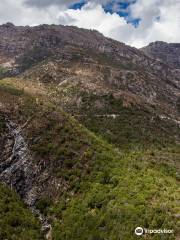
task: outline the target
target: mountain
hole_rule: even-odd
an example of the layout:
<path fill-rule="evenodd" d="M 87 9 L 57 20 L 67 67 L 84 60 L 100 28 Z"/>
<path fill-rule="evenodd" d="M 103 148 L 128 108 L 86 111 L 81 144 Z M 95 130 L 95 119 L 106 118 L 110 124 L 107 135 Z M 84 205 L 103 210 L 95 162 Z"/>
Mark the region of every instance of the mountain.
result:
<path fill-rule="evenodd" d="M 180 155 L 179 148 L 180 135 L 179 126 L 180 101 L 179 94 L 179 79 L 178 68 L 163 60 L 148 54 L 144 49 L 139 50 L 105 37 L 98 32 L 66 26 L 49 25 L 18 27 L 8 23 L 0 26 L 0 122 L 0 179 L 7 194 L 14 196 L 13 201 L 21 207 L 22 214 L 17 214 L 18 210 L 9 211 L 17 224 L 5 220 L 6 209 L 5 204 L 7 196 L 2 194 L 3 202 L 0 206 L 0 215 L 6 229 L 0 238 L 5 239 L 42 239 L 42 233 L 45 239 L 90 240 L 117 239 L 121 238 L 127 240 L 135 239 L 134 229 L 138 226 L 151 229 L 174 229 L 172 236 L 167 235 L 167 239 L 178 239 L 178 223 L 179 211 L 178 207 L 179 159 Z M 21 219 L 24 213 L 30 218 L 23 226 Z M 24 231 L 29 223 L 29 232 L 25 238 Z M 15 232 L 14 236 L 9 233 L 18 226 L 19 230 Z M 146 235 L 147 239 L 156 239 L 156 235 L 150 236 Z M 14 189 L 18 194 L 21 200 L 15 194 L 7 185 Z"/>
<path fill-rule="evenodd" d="M 180 44 L 178 43 L 168 43 L 160 41 L 158 41 L 156 42 L 150 43 L 149 45 L 141 49 L 141 50 L 149 56 L 155 59 L 157 59 L 161 61 L 175 69 L 180 69 Z"/>
<path fill-rule="evenodd" d="M 42 67 L 52 62 L 57 68 L 61 68 L 69 62 L 71 67 L 78 68 L 78 63 L 80 66 L 80 73 L 82 66 L 88 70 L 101 73 L 103 79 L 106 83 L 122 90 L 126 90 L 134 94 L 138 93 L 139 96 L 146 98 L 147 101 L 154 103 L 160 103 L 162 98 L 170 105 L 174 105 L 179 101 L 179 75 L 171 68 L 163 63 L 148 57 L 140 51 L 113 40 L 105 38 L 103 35 L 95 31 L 91 31 L 77 28 L 51 25 L 53 26 L 44 25 L 36 27 L 16 27 L 10 23 L 0 26 L 0 32 L 1 36 L 0 43 L 0 52 L 1 70 L 2 74 L 15 75 L 33 67 L 40 63 Z M 54 74 L 57 79 L 61 81 L 61 76 L 56 76 L 58 72 L 53 70 L 47 74 Z M 104 66 L 106 70 L 102 69 L 102 74 L 99 68 Z M 164 91 L 160 91 L 163 87 Z"/>

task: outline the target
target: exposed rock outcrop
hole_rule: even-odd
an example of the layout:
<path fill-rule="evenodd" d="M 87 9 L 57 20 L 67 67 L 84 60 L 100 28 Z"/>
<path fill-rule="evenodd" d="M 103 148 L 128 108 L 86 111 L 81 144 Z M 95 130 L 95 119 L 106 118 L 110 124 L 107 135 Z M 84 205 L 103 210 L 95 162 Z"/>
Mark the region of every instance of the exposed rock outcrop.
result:
<path fill-rule="evenodd" d="M 9 120 L 6 115 L 5 120 L 8 130 L 7 135 L 8 139 L 6 140 L 5 151 L 10 154 L 9 158 L 5 160 L 0 163 L 0 181 L 10 186 L 16 190 L 22 198 L 27 205 L 31 208 L 33 213 L 38 217 L 42 225 L 42 230 L 47 240 L 53 239 L 51 237 L 51 226 L 48 222 L 47 218 L 43 216 L 40 212 L 35 206 L 35 202 L 38 196 L 38 192 L 32 190 L 33 185 L 33 181 L 35 178 L 36 173 L 35 172 L 35 167 L 33 164 L 32 157 L 28 148 L 28 145 L 25 140 L 23 136 L 22 129 L 16 125 L 16 124 Z"/>
<path fill-rule="evenodd" d="M 160 41 L 155 42 L 151 43 L 147 46 L 142 48 L 141 50 L 146 54 L 149 56 L 159 60 L 165 63 L 171 67 L 180 70 L 180 43 L 168 43 Z"/>

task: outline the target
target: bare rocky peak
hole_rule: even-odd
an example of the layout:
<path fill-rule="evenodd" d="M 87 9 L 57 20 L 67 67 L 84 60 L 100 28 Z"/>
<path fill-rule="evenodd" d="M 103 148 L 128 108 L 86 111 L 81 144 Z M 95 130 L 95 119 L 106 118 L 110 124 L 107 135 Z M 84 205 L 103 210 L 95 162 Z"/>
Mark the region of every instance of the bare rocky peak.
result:
<path fill-rule="evenodd" d="M 147 47 L 142 49 L 143 51 L 137 49 L 126 45 L 123 43 L 105 37 L 97 31 L 93 30 L 81 29 L 73 26 L 51 25 L 46 25 L 46 24 L 33 27 L 25 26 L 15 26 L 11 23 L 7 23 L 0 26 L 0 62 L 5 64 L 10 61 L 15 63 L 16 66 L 18 63 L 17 59 L 29 55 L 29 52 L 35 49 L 41 49 L 41 54 L 45 53 L 43 57 L 47 58 L 47 53 L 52 55 L 61 54 L 67 46 L 76 46 L 83 49 L 87 49 L 96 53 L 104 53 L 112 58 L 122 62 L 124 64 L 130 64 L 142 68 L 151 68 L 153 71 L 157 72 L 161 71 L 161 73 L 165 78 L 169 73 L 169 69 L 166 64 L 170 65 L 172 67 L 180 68 L 180 59 L 179 55 L 180 51 L 180 44 L 169 44 L 162 42 L 156 42 L 151 44 Z M 164 60 L 162 62 L 158 61 L 158 59 Z"/>
<path fill-rule="evenodd" d="M 66 27 L 58 25 L 43 25 L 32 27 L 27 26 L 23 27 L 17 27 L 10 23 L 0 25 L 0 51 L 1 55 L 6 54 L 15 54 L 13 55 L 19 54 L 34 46 L 51 47 L 60 47 L 63 42 L 89 46 L 98 47 L 98 44 L 106 44 L 107 40 L 103 36 L 103 35 L 96 31 L 91 31 L 83 29 L 79 29 L 75 27 Z M 12 48 L 14 48 L 14 52 L 11 51 Z"/>
<path fill-rule="evenodd" d="M 150 53 L 148 57 L 146 48 L 142 51 L 106 37 L 97 31 L 77 28 L 72 26 L 52 25 L 42 25 L 33 27 L 25 26 L 14 26 L 11 22 L 0 26 L 0 66 L 10 66 L 10 75 L 26 73 L 27 77 L 30 75 L 34 76 L 38 79 L 44 79 L 45 82 L 53 82 L 58 84 L 62 79 L 64 72 L 64 68 L 67 68 L 65 72 L 70 72 L 74 65 L 79 64 L 78 72 L 84 72 L 83 68 L 88 72 L 95 72 L 98 77 L 99 71 L 110 87 L 114 86 L 119 89 L 126 90 L 143 97 L 147 98 L 149 102 L 165 102 L 174 107 L 179 100 L 179 94 L 180 83 L 179 70 L 175 69 L 171 65 L 158 60 L 155 55 L 154 59 Z M 168 44 L 161 42 L 157 42 L 150 45 L 147 49 L 159 49 L 160 53 L 164 51 L 169 57 L 172 54 L 170 50 L 168 52 Z M 50 71 L 48 67 L 47 73 L 45 70 L 49 63 L 51 63 Z M 77 72 L 73 72 L 71 76 L 77 76 Z M 174 49 L 176 45 L 170 46 Z M 98 82 L 102 78 L 98 78 Z"/>
<path fill-rule="evenodd" d="M 139 62 L 141 61 L 144 62 L 144 54 L 140 51 L 134 48 L 127 46 L 123 43 L 118 42 L 114 40 L 107 38 L 97 31 L 93 30 L 88 30 L 70 26 L 54 25 L 43 25 L 32 27 L 27 26 L 21 27 L 23 26 L 17 27 L 10 23 L 0 25 L 0 57 L 4 56 L 14 58 L 35 47 L 54 48 L 58 49 L 68 44 L 72 44 L 80 47 L 92 49 L 96 51 L 104 52 L 108 54 L 113 54 L 116 58 L 120 57 L 133 58 L 134 61 Z"/>
<path fill-rule="evenodd" d="M 147 55 L 156 59 L 158 59 L 163 62 L 174 68 L 179 69 L 180 69 L 180 43 L 168 43 L 160 41 L 155 42 L 151 43 L 146 47 L 142 48 L 143 52 L 147 54 Z"/>
<path fill-rule="evenodd" d="M 169 69 L 162 63 L 149 57 L 140 50 L 126 45 L 117 41 L 105 37 L 97 31 L 93 30 L 82 29 L 75 27 L 71 26 L 53 25 L 42 25 L 33 27 L 25 26 L 14 26 L 11 22 L 0 26 L 0 64 L 9 64 L 9 62 L 13 62 L 13 67 L 18 65 L 18 64 L 26 59 L 26 56 L 31 56 L 31 58 L 34 58 L 34 54 L 32 57 L 32 51 L 36 50 L 36 56 L 44 54 L 44 58 L 41 56 L 41 60 L 47 58 L 47 56 L 61 54 L 67 46 L 74 46 L 84 49 L 92 51 L 96 53 L 104 53 L 109 57 L 118 61 L 125 65 L 133 65 L 137 68 L 150 68 L 154 71 L 157 72 L 161 71 L 161 75 L 162 75 L 166 78 L 169 73 Z M 41 53 L 39 54 L 36 49 L 40 49 Z M 22 57 L 24 59 L 21 61 Z"/>

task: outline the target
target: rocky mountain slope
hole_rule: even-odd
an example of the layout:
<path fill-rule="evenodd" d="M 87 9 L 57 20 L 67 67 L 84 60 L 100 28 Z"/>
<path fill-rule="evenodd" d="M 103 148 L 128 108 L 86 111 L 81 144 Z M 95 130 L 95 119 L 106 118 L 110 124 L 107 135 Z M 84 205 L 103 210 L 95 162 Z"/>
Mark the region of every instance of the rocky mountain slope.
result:
<path fill-rule="evenodd" d="M 178 43 L 169 43 L 158 41 L 153 43 L 152 43 L 142 49 L 146 54 L 155 59 L 159 59 L 159 60 L 176 69 L 180 69 L 180 44 Z"/>
<path fill-rule="evenodd" d="M 26 212 L 29 207 L 29 223 L 34 235 L 29 234 L 25 237 L 23 233 L 24 229 L 15 209 L 14 217 L 17 224 L 5 221 L 7 230 L 1 239 L 41 239 L 43 234 L 45 239 L 66 240 L 75 240 L 136 239 L 134 232 L 135 227 L 140 226 L 151 229 L 165 228 L 175 230 L 173 235 L 167 235 L 167 239 L 179 239 L 178 222 L 179 210 L 178 206 L 179 160 L 180 156 L 179 149 L 180 132 L 179 127 L 179 109 L 180 105 L 179 90 L 179 78 L 178 70 L 171 65 L 152 57 L 141 51 L 105 37 L 98 32 L 70 27 L 50 25 L 45 25 L 34 27 L 17 27 L 10 23 L 0 26 L 0 115 L 1 119 L 0 132 L 0 178 L 3 183 L 15 189 L 26 205 L 21 206 Z M 19 226 L 19 231 L 12 236 L 9 231 Z M 0 214 L 5 214 L 5 206 L 3 202 Z M 146 239 L 156 239 L 156 236 L 146 235 Z M 34 218 L 31 212 L 35 213 L 37 223 L 34 224 Z M 42 230 L 40 234 L 40 223 Z M 38 224 L 38 215 L 40 220 Z"/>

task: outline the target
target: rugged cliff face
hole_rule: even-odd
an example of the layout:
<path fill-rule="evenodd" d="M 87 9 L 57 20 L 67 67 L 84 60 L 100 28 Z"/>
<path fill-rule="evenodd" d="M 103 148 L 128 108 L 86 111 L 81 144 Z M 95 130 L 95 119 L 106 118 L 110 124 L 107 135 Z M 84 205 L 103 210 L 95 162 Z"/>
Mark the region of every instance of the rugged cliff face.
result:
<path fill-rule="evenodd" d="M 0 26 L 0 120 L 0 181 L 14 188 L 22 199 L 41 221 L 45 238 L 58 240 L 111 239 L 134 239 L 134 227 L 143 226 L 147 228 L 174 228 L 174 238 L 178 237 L 177 221 L 178 213 L 177 205 L 179 172 L 179 142 L 180 138 L 179 123 L 179 70 L 166 61 L 154 58 L 139 50 L 105 37 L 98 32 L 70 27 L 51 25 L 45 25 L 34 27 L 17 27 L 10 23 Z M 15 239 L 24 240 L 23 227 L 21 223 Z M 36 235 L 26 239 L 41 239 L 38 222 Z M 13 239 L 6 231 L 2 239 Z"/>
<path fill-rule="evenodd" d="M 103 53 L 107 55 L 109 59 L 112 58 L 127 67 L 131 68 L 142 69 L 142 67 L 147 69 L 153 73 L 158 73 L 164 78 L 172 78 L 172 73 L 170 67 L 160 62 L 147 57 L 143 52 L 119 42 L 104 37 L 103 35 L 96 31 L 91 31 L 74 27 L 68 27 L 52 25 L 51 26 L 45 25 L 34 27 L 17 27 L 9 23 L 4 25 L 0 26 L 0 33 L 1 37 L 0 42 L 0 51 L 1 63 L 6 66 L 15 66 L 20 71 L 38 62 L 43 60 L 49 56 L 59 55 L 62 56 L 62 51 L 65 55 L 67 51 L 63 51 L 66 47 L 75 46 L 83 49 L 92 51 L 95 53 Z M 24 63 L 23 58 L 27 58 Z"/>
<path fill-rule="evenodd" d="M 151 104 L 155 104 L 161 105 L 165 112 L 176 115 L 177 111 L 177 107 L 179 100 L 179 73 L 172 66 L 147 56 L 143 52 L 125 45 L 116 41 L 106 38 L 98 32 L 81 29 L 74 27 L 69 27 L 50 25 L 52 26 L 45 25 L 34 27 L 17 27 L 11 24 L 0 25 L 0 47 L 1 77 L 16 75 L 22 73 L 26 70 L 26 75 L 44 82 L 52 82 L 56 85 L 66 80 L 70 85 L 72 77 L 77 83 L 81 78 L 93 80 L 95 90 L 98 85 L 106 86 L 109 90 L 116 89 L 117 94 L 125 90 L 125 94 L 135 95 L 143 99 Z M 88 85 L 88 81 L 82 83 Z"/>
<path fill-rule="evenodd" d="M 159 41 L 150 44 L 141 50 L 149 56 L 155 59 L 159 59 L 159 60 L 176 69 L 180 69 L 180 44 L 178 43 L 168 43 Z"/>

